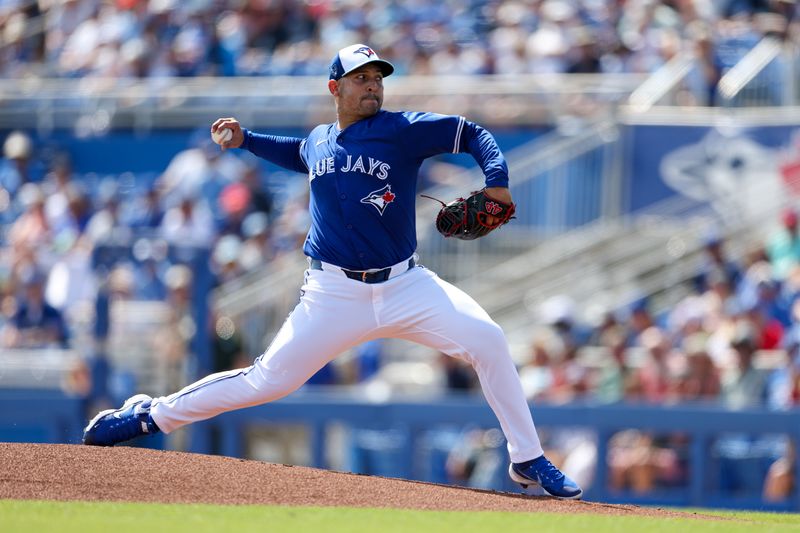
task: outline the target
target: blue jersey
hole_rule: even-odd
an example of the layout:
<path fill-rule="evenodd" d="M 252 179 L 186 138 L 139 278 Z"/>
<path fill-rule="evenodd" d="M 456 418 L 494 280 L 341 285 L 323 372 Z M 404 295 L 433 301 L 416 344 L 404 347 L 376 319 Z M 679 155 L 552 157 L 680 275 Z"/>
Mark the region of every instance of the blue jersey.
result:
<path fill-rule="evenodd" d="M 416 249 L 415 207 L 418 173 L 423 160 L 436 154 L 466 152 L 474 157 L 485 173 L 487 187 L 508 187 L 508 172 L 506 162 L 495 140 L 488 131 L 462 117 L 429 113 L 381 111 L 375 115 L 359 121 L 340 131 L 335 124 L 319 125 L 305 139 L 258 134 L 244 129 L 245 139 L 242 148 L 286 168 L 307 173 L 310 185 L 310 212 L 312 224 L 304 245 L 305 255 L 352 270 L 365 270 L 390 266 L 409 258 Z"/>

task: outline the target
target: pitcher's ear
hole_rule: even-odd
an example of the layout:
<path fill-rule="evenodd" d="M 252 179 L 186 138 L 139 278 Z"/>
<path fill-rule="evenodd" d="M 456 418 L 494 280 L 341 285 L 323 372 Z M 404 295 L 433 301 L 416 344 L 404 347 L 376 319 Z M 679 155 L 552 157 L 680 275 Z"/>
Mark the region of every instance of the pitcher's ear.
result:
<path fill-rule="evenodd" d="M 329 92 L 334 96 L 338 96 L 339 89 L 338 88 L 338 82 L 335 80 L 329 80 L 328 85 Z"/>

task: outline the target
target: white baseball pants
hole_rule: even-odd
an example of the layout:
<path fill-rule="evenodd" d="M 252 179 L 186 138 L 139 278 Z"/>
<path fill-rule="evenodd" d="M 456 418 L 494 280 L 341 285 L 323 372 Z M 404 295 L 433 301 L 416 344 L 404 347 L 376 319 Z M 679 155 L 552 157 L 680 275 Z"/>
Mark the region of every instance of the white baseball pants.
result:
<path fill-rule="evenodd" d="M 425 268 L 417 266 L 382 283 L 368 284 L 347 278 L 338 268 L 325 265 L 326 270 L 307 270 L 300 301 L 287 319 L 266 351 L 250 367 L 211 375 L 169 396 L 154 399 L 151 415 L 161 430 L 166 433 L 193 422 L 204 420 L 225 412 L 277 400 L 294 391 L 337 355 L 363 342 L 379 338 L 398 338 L 416 342 L 470 363 L 477 373 L 484 395 L 498 419 L 508 442 L 508 449 L 512 462 L 526 461 L 542 455 L 543 451 L 504 334 L 501 329 L 470 296 Z"/>

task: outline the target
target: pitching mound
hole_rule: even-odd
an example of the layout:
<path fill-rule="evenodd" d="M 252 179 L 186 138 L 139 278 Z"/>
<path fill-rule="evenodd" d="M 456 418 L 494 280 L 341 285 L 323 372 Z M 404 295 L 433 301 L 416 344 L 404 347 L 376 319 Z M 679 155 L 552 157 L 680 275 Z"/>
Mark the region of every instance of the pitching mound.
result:
<path fill-rule="evenodd" d="M 0 499 L 96 500 L 175 503 L 248 504 L 311 506 L 381 507 L 455 511 L 470 510 L 527 512 L 590 513 L 615 515 L 672 516 L 687 517 L 685 513 L 627 505 L 613 505 L 530 496 L 336 472 L 223 457 L 122 447 L 104 448 L 76 445 L 14 444 L 0 442 Z"/>

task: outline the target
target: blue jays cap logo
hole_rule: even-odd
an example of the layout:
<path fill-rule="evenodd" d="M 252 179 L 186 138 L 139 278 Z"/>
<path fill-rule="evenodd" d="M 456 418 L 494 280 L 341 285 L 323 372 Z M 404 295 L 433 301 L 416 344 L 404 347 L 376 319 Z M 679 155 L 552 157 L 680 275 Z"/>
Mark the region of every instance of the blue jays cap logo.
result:
<path fill-rule="evenodd" d="M 375 53 L 370 47 L 366 46 L 363 46 L 353 51 L 354 54 L 359 53 L 363 54 L 368 58 L 374 55 L 375 55 Z"/>
<path fill-rule="evenodd" d="M 395 200 L 396 196 L 391 190 L 390 184 L 388 184 L 380 189 L 372 192 L 367 196 L 361 200 L 361 203 L 373 205 L 379 212 L 382 216 L 387 206 Z"/>

